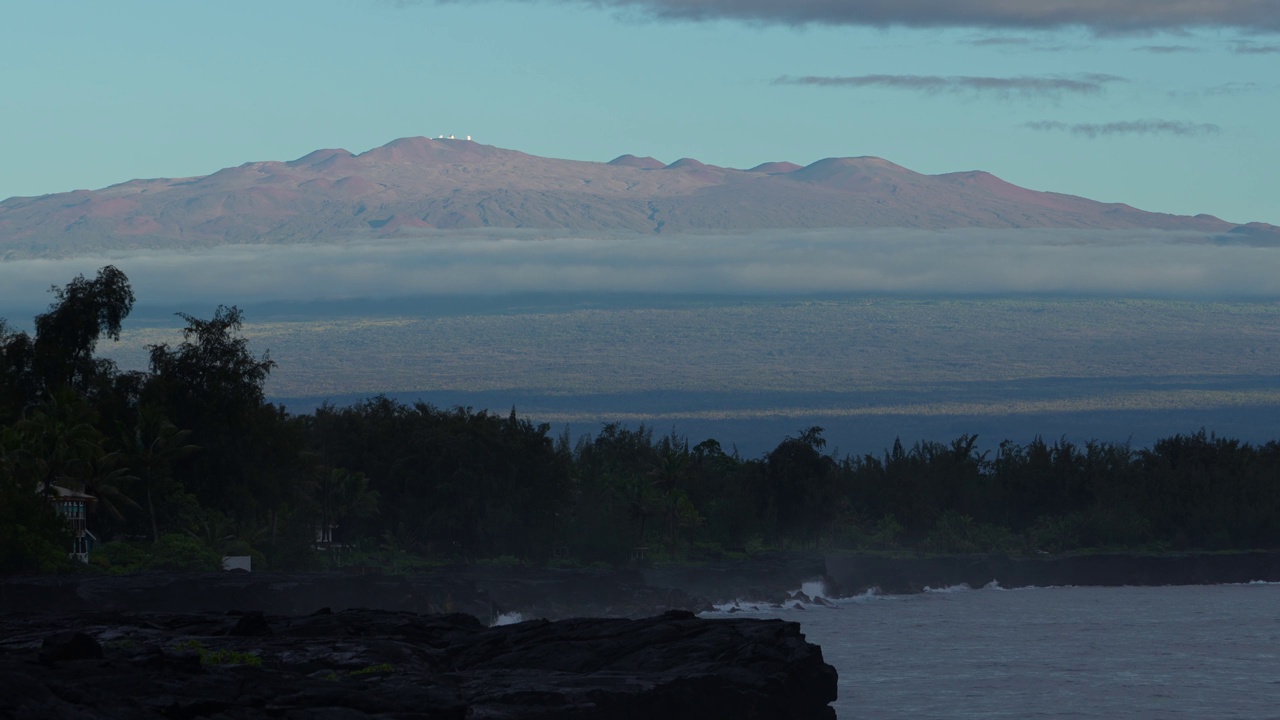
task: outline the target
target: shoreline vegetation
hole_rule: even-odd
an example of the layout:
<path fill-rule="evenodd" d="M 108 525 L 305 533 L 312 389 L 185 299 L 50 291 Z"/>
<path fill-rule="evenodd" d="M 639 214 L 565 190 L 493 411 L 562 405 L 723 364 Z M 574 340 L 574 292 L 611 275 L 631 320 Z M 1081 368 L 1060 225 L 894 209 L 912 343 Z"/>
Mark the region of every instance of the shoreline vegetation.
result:
<path fill-rule="evenodd" d="M 217 571 L 224 555 L 251 556 L 254 571 L 362 570 L 398 574 L 462 563 L 482 567 L 573 569 L 692 567 L 747 559 L 767 551 L 814 551 L 908 558 L 981 555 L 1028 559 L 1104 553 L 1234 553 L 1280 548 L 1280 441 L 1252 444 L 1203 432 L 1164 438 L 1143 449 L 1117 443 L 1041 439 L 981 452 L 974 434 L 943 441 L 896 442 L 881 454 L 839 455 L 827 451 L 822 427 L 803 428 L 760 457 L 744 457 L 713 439 L 700 440 L 615 423 L 576 441 L 511 412 L 406 404 L 382 397 L 297 415 L 264 401 L 263 385 L 276 364 L 266 355 L 256 356 L 240 332 L 243 316 L 236 307 L 219 307 L 209 320 L 187 315 L 181 341 L 150 346 L 147 371 L 125 372 L 95 352 L 100 338 L 117 339 L 135 300 L 127 276 L 110 266 L 56 289 L 48 311 L 36 317 L 33 336 L 0 323 L 0 575 Z M 98 540 L 86 565 L 68 560 L 69 527 L 47 501 L 59 487 L 90 496 L 87 525 Z"/>

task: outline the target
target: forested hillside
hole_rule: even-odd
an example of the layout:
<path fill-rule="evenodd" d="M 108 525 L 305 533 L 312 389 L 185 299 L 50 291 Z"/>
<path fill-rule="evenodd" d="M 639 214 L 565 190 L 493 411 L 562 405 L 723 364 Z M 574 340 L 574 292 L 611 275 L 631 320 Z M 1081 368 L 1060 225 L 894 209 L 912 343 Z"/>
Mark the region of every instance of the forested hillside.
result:
<path fill-rule="evenodd" d="M 152 346 L 147 371 L 126 373 L 96 354 L 99 341 L 116 338 L 135 301 L 127 276 L 107 266 L 93 278 L 78 277 L 56 291 L 48 311 L 35 318 L 34 335 L 0 326 L 0 573 L 68 571 L 66 527 L 43 498 L 59 486 L 94 495 L 89 527 L 104 542 L 92 554 L 91 569 L 115 571 L 217 568 L 221 555 L 253 555 L 256 569 L 322 569 L 338 565 L 364 565 L 399 571 L 429 563 L 478 562 L 575 565 L 698 560 L 767 548 L 823 547 L 880 551 L 1055 553 L 1091 548 L 1166 550 L 1280 548 L 1280 442 L 1252 445 L 1204 433 L 1165 439 L 1148 448 L 1039 439 L 980 453 L 974 436 L 894 446 L 877 455 L 841 456 L 828 451 L 821 427 L 804 428 L 758 458 L 725 451 L 733 439 L 693 439 L 614 424 L 576 441 L 516 413 L 401 404 L 383 397 L 297 416 L 264 401 L 263 384 L 276 365 L 240 336 L 241 311 L 222 306 L 208 319 L 187 316 L 182 343 Z"/>

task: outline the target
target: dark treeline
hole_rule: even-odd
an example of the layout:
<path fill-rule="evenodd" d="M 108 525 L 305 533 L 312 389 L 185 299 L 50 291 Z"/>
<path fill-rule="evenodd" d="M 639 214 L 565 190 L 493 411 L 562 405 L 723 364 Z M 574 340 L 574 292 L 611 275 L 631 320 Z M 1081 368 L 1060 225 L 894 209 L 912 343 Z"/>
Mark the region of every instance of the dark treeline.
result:
<path fill-rule="evenodd" d="M 92 279 L 79 277 L 56 292 L 49 310 L 36 318 L 34 336 L 0 325 L 0 573 L 66 570 L 67 528 L 45 499 L 62 487 L 94 496 L 88 526 L 104 542 L 91 553 L 91 565 L 115 571 L 216 568 L 222 555 L 251 555 L 257 569 L 320 569 L 337 564 L 381 565 L 396 570 L 427 563 L 470 561 L 563 565 L 694 560 L 767 548 L 838 548 L 880 551 L 1055 553 L 1081 549 L 1214 550 L 1280 547 L 1280 442 L 1256 446 L 1200 432 L 1176 436 L 1139 450 L 1124 444 L 1034 440 L 980 453 L 976 437 L 894 446 L 879 455 L 843 456 L 827 451 L 821 427 L 802 430 L 759 458 L 745 458 L 710 439 L 694 444 L 684 437 L 614 424 L 577 440 L 515 414 L 404 404 L 382 397 L 296 416 L 264 401 L 263 386 L 275 363 L 254 354 L 240 333 L 241 312 L 224 306 L 208 320 L 188 316 L 181 344 L 152 346 L 148 371 L 126 373 L 94 354 L 100 338 L 117 338 L 134 299 L 126 276 L 109 266 Z"/>

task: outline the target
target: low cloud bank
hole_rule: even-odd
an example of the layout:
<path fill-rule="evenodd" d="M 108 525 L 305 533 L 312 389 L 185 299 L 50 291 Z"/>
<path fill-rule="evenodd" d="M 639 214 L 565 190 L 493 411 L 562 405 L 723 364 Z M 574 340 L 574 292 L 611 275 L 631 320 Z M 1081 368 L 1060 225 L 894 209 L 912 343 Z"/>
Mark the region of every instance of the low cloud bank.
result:
<path fill-rule="evenodd" d="M 1280 248 L 1226 243 L 1206 235 L 1154 231 L 978 230 L 927 231 L 880 229 L 758 233 L 715 236 L 548 237 L 516 232 L 467 233 L 337 245 L 229 246 L 203 250 L 123 253 L 54 260 L 37 259 L 0 262 L 0 308 L 42 307 L 51 299 L 46 289 L 112 263 L 130 276 L 140 303 L 151 305 L 193 303 L 247 304 L 277 300 L 296 301 L 365 297 L 380 298 L 425 295 L 491 295 L 528 292 L 790 294 L 811 293 L 979 294 L 1068 294 L 1188 298 L 1215 297 L 1280 298 Z"/>

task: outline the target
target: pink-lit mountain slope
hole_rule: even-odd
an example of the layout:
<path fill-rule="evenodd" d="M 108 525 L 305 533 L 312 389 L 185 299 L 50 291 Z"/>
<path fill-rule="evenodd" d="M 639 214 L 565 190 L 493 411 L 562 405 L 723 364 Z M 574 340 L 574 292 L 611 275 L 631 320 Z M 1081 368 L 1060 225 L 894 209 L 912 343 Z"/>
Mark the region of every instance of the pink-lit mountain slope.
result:
<path fill-rule="evenodd" d="M 981 171 L 926 176 L 878 158 L 829 158 L 804 167 L 785 162 L 768 162 L 748 170 L 721 168 L 686 157 L 666 165 L 652 158 L 624 155 L 606 164 L 544 158 L 464 140 L 405 138 L 358 155 L 339 149 L 319 150 L 289 162 L 252 162 L 196 178 L 135 180 L 94 191 L 81 190 L 32 198 L 12 198 L 0 203 L 0 257 L 63 255 L 102 249 L 203 246 L 230 243 L 295 243 L 465 228 L 527 228 L 574 233 L 636 232 L 653 233 L 740 231 L 766 229 L 896 227 L 919 228 L 1013 228 L 1156 229 L 1201 231 L 1249 242 L 1271 242 L 1278 229 L 1264 224 L 1236 225 L 1205 214 L 1192 217 L 1145 212 L 1130 206 L 1020 188 Z"/>

